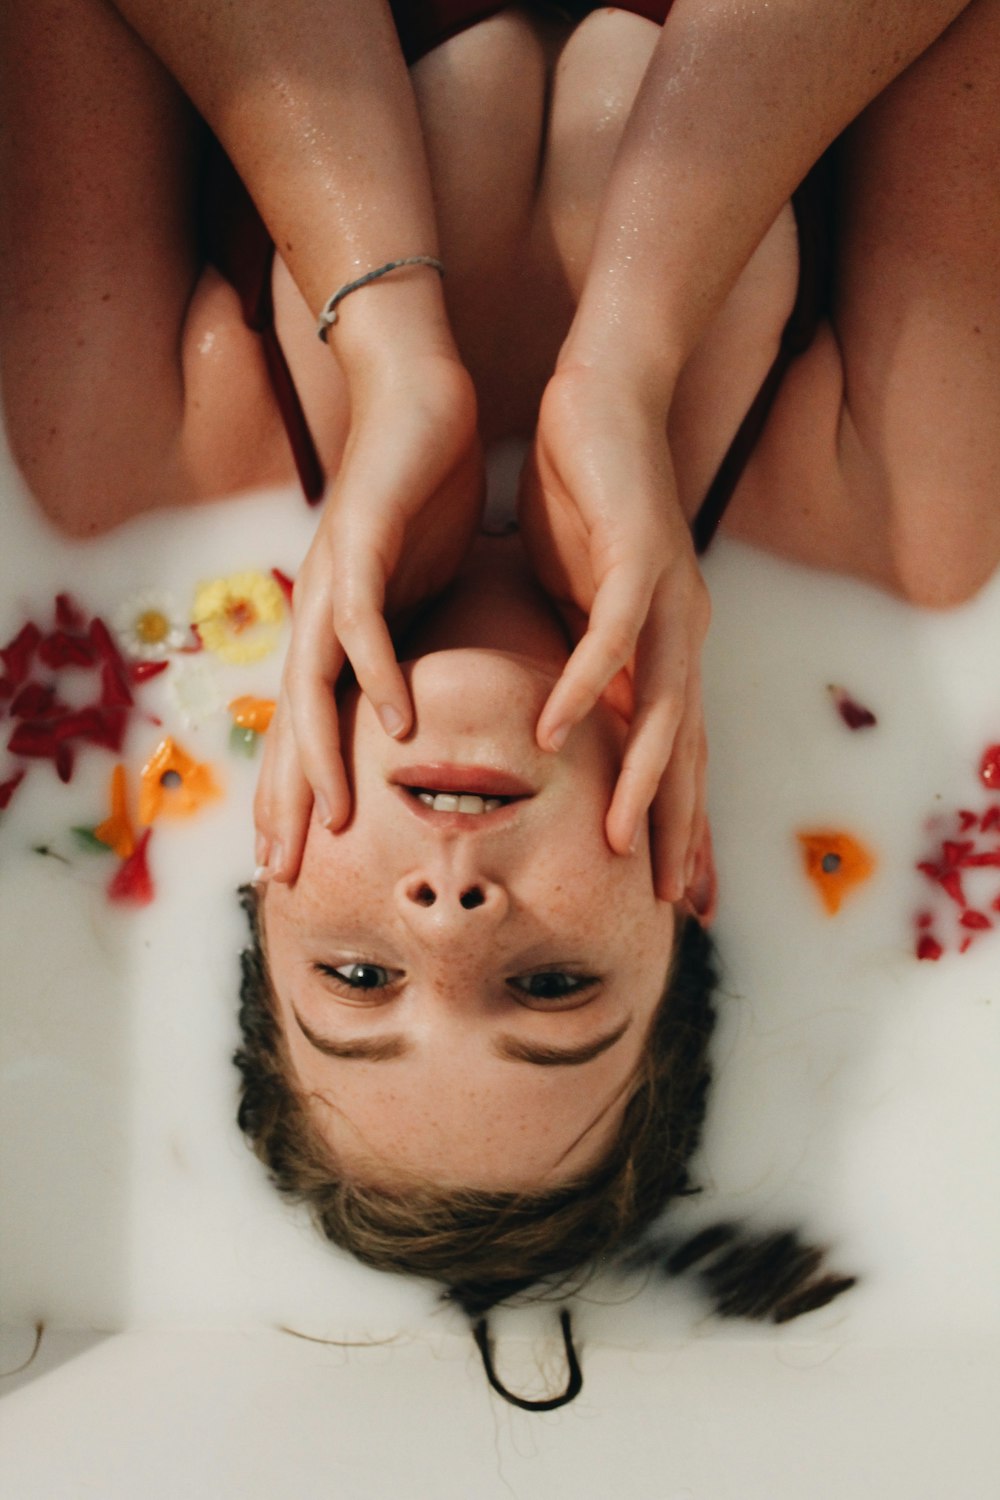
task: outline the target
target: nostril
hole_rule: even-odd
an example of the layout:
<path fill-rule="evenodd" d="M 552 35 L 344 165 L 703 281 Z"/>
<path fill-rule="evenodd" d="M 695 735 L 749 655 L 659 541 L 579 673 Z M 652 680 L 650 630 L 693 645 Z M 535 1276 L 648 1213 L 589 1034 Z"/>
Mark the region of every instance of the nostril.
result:
<path fill-rule="evenodd" d="M 472 887 L 461 895 L 460 903 L 464 909 L 474 909 L 485 903 L 485 896 L 479 887 Z"/>
<path fill-rule="evenodd" d="M 433 890 L 426 884 L 421 884 L 413 894 L 413 900 L 417 903 L 425 907 L 429 907 L 435 904 L 436 896 Z"/>

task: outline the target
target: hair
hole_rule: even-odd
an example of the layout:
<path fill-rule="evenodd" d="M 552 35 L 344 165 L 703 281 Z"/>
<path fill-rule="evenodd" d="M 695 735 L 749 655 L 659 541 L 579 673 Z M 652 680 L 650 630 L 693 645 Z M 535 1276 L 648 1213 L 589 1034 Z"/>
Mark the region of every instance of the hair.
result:
<path fill-rule="evenodd" d="M 385 1187 L 344 1174 L 309 1114 L 308 1097 L 296 1086 L 277 1015 L 256 887 L 244 886 L 239 895 L 250 924 L 251 942 L 241 955 L 240 1025 L 243 1041 L 233 1058 L 242 1080 L 238 1122 L 281 1195 L 307 1205 L 323 1235 L 371 1267 L 435 1279 L 472 1320 L 489 1379 L 505 1398 L 535 1411 L 571 1400 L 578 1387 L 568 1321 L 562 1323 L 572 1375 L 566 1394 L 548 1403 L 525 1402 L 503 1389 L 493 1375 L 484 1315 L 492 1306 L 541 1283 L 541 1295 L 568 1295 L 594 1273 L 615 1264 L 651 1267 L 672 1278 L 698 1265 L 702 1284 L 722 1314 L 783 1321 L 824 1304 L 853 1284 L 853 1277 L 816 1277 L 824 1253 L 801 1243 L 793 1232 L 751 1236 L 729 1225 L 717 1225 L 681 1243 L 648 1239 L 648 1231 L 671 1200 L 698 1192 L 688 1169 L 702 1134 L 710 1080 L 709 1046 L 716 1019 L 714 999 L 720 976 L 714 942 L 695 920 L 685 921 L 616 1137 L 598 1164 L 574 1180 L 542 1193 L 444 1189 L 419 1180 Z"/>

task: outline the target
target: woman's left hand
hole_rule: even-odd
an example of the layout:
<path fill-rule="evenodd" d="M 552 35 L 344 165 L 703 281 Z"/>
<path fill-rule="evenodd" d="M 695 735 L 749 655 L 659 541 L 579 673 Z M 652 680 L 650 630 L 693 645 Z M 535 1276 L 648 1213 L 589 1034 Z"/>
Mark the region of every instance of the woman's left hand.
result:
<path fill-rule="evenodd" d="M 621 855 L 634 849 L 648 812 L 655 887 L 661 900 L 681 900 L 705 835 L 705 778 L 707 755 L 700 690 L 700 655 L 710 616 L 710 603 L 676 493 L 663 416 L 614 379 L 586 367 L 562 367 L 552 376 L 542 400 L 534 447 L 521 482 L 520 521 L 532 566 L 578 643 L 538 722 L 539 746 L 556 750 L 607 689 L 631 721 L 622 764 L 606 823 L 608 843 Z"/>

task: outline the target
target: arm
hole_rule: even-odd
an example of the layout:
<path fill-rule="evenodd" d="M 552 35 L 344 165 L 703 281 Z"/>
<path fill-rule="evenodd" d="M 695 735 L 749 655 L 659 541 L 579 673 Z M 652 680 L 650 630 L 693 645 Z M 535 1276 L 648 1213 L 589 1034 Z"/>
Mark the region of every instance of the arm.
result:
<path fill-rule="evenodd" d="M 295 620 L 276 723 L 257 796 L 258 860 L 275 875 L 293 878 L 314 799 L 320 821 L 338 828 L 351 812 L 332 688 L 347 659 L 391 734 L 405 734 L 413 713 L 384 617 L 443 589 L 474 532 L 482 492 L 474 394 L 453 342 L 437 271 L 423 267 L 399 270 L 344 298 L 328 342 L 346 377 L 352 421 L 344 455 L 295 589 Z M 183 86 L 232 159 L 309 307 L 316 316 L 333 292 L 382 264 L 413 255 L 438 255 L 438 234 L 417 105 L 386 0 L 245 0 L 224 6 L 207 0 L 118 0 L 122 13 Z"/>

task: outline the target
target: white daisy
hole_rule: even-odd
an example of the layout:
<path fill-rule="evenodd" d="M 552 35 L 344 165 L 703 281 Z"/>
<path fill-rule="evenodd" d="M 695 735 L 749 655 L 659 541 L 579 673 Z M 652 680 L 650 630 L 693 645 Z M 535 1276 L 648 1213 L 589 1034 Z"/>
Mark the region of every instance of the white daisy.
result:
<path fill-rule="evenodd" d="M 147 661 L 161 660 L 184 647 L 189 641 L 189 627 L 170 596 L 160 591 L 146 590 L 125 601 L 115 613 L 114 624 L 119 643 L 126 654 L 133 659 Z"/>

